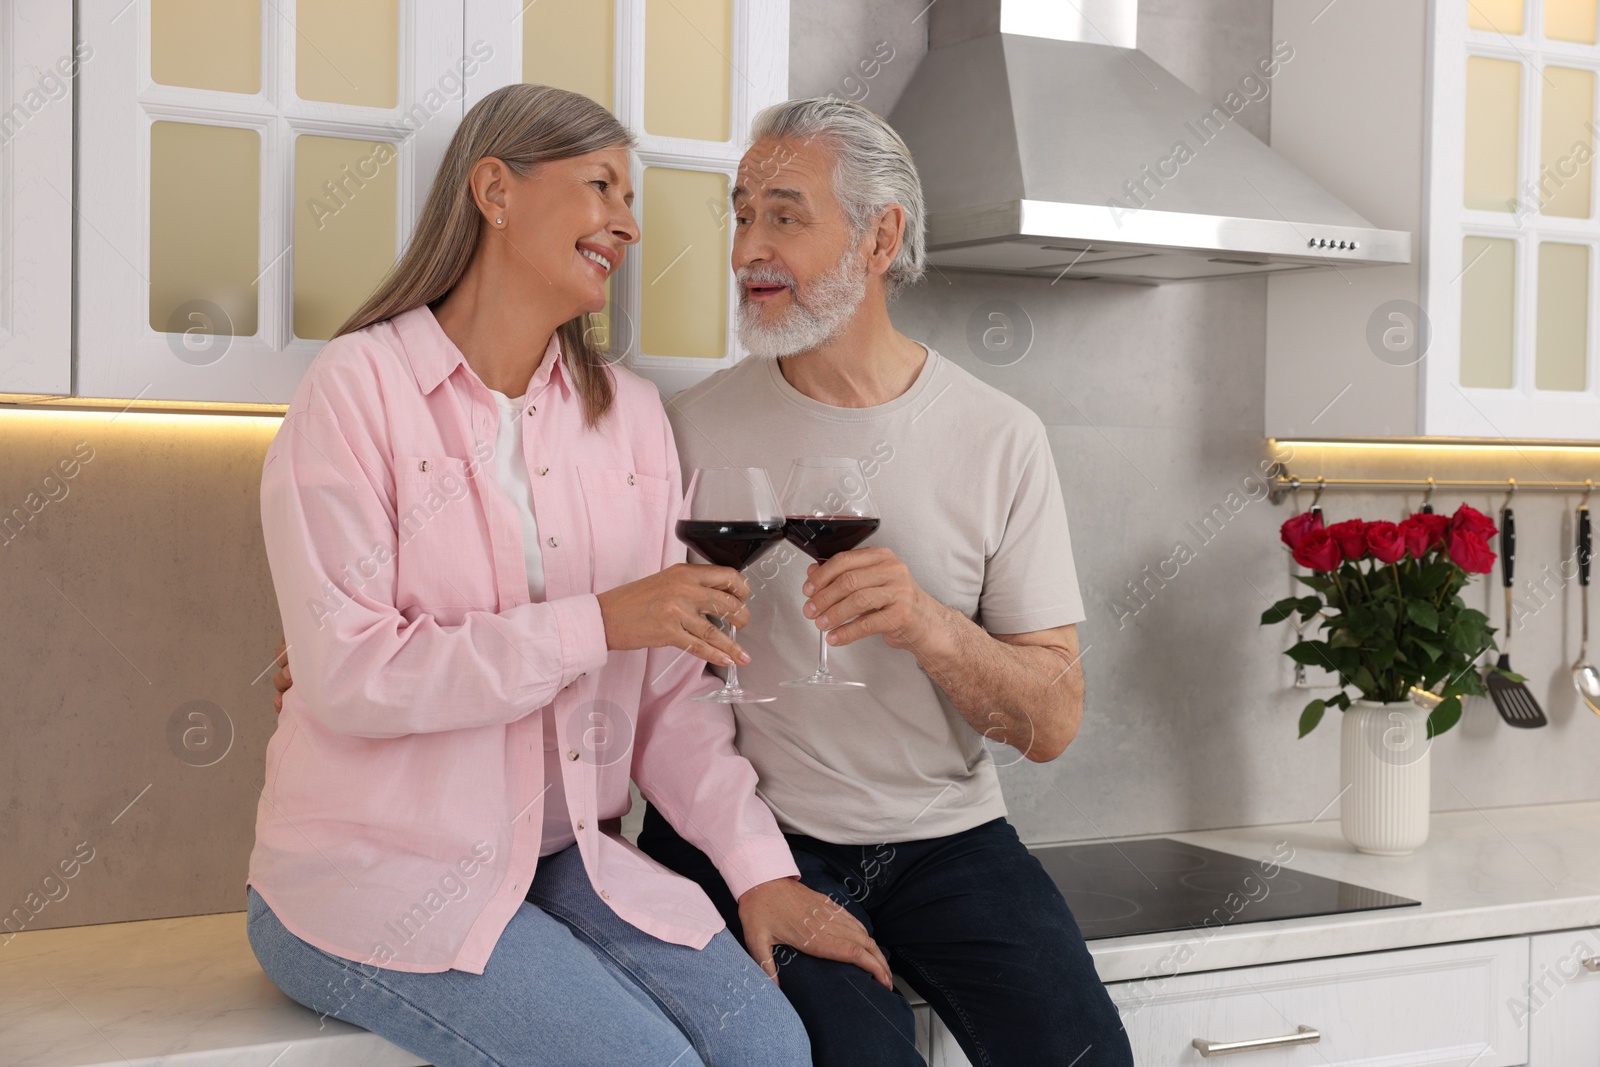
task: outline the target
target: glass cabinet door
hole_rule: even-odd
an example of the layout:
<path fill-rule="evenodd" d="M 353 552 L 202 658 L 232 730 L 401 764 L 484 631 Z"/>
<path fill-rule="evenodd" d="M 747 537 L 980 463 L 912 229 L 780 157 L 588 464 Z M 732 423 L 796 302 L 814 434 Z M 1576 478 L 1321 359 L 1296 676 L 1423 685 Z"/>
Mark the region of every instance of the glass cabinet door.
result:
<path fill-rule="evenodd" d="M 80 74 L 77 392 L 90 397 L 281 404 L 289 400 L 305 366 L 394 264 L 461 113 L 468 67 L 481 61 L 462 50 L 463 0 L 82 0 L 79 36 L 98 56 Z"/>
<path fill-rule="evenodd" d="M 1434 43 L 1435 77 L 1430 101 L 1433 129 L 1426 292 L 1437 344 L 1423 368 L 1426 400 L 1424 430 L 1431 435 L 1578 439 L 1600 437 L 1600 392 L 1596 380 L 1595 256 L 1600 245 L 1600 218 L 1596 214 L 1597 75 L 1600 71 L 1596 0 L 1439 0 Z"/>
<path fill-rule="evenodd" d="M 631 249 L 610 282 L 611 298 L 605 312 L 594 316 L 595 336 L 608 341 L 616 358 L 672 392 L 734 362 L 740 355 L 733 326 L 734 290 L 729 264 L 732 234 L 727 198 L 752 118 L 759 109 L 787 97 L 788 5 L 780 0 L 539 0 L 467 0 L 467 40 L 507 41 L 510 47 L 498 50 L 485 78 L 470 85 L 468 106 L 496 87 L 513 82 L 543 83 L 581 93 L 609 107 L 636 134 L 635 212 L 642 226 L 641 245 Z"/>

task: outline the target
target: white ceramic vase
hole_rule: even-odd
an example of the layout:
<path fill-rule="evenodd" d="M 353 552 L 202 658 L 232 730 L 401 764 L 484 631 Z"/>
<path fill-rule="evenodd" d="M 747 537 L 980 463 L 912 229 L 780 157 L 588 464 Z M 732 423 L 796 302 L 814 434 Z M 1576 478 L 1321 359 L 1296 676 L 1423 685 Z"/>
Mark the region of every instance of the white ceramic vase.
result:
<path fill-rule="evenodd" d="M 1358 851 L 1374 855 L 1397 856 L 1408 855 L 1425 842 L 1429 833 L 1431 741 L 1426 734 L 1427 711 L 1408 701 L 1386 703 L 1356 699 L 1341 717 L 1341 826 L 1343 835 Z"/>

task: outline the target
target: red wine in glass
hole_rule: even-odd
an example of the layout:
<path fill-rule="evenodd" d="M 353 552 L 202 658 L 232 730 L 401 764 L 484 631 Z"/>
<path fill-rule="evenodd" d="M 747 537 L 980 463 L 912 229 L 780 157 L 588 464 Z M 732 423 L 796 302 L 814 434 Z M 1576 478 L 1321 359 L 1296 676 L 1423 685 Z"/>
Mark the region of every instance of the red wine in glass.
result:
<path fill-rule="evenodd" d="M 742 570 L 757 558 L 770 546 L 785 536 L 785 523 L 770 520 L 752 521 L 716 521 L 679 519 L 675 528 L 677 538 L 711 563 Z"/>
<path fill-rule="evenodd" d="M 694 471 L 675 528 L 676 537 L 712 564 L 742 570 L 785 535 L 785 522 L 766 470 L 759 468 L 708 468 Z M 731 665 L 723 688 L 692 699 L 702 702 L 725 703 L 764 703 L 776 699 L 748 691 L 739 684 L 736 665 Z"/>
<path fill-rule="evenodd" d="M 841 516 L 790 516 L 786 518 L 783 534 L 792 544 L 819 562 L 824 562 L 836 554 L 854 548 L 874 532 L 880 524 L 880 519 L 845 515 Z"/>
<path fill-rule="evenodd" d="M 880 518 L 859 465 L 852 459 L 827 457 L 795 460 L 783 493 L 785 518 L 784 537 L 819 563 L 857 546 L 879 528 Z M 783 687 L 847 689 L 865 688 L 864 683 L 841 678 L 829 672 L 826 630 L 819 633 L 818 670 L 805 678 L 780 682 Z"/>

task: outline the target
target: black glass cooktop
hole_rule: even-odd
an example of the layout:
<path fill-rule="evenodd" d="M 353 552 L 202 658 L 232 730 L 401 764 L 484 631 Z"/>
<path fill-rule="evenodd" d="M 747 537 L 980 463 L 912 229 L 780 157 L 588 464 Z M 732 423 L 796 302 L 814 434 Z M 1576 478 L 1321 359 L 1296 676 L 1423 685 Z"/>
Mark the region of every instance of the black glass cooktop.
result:
<path fill-rule="evenodd" d="M 1287 848 L 1252 860 L 1163 838 L 1130 841 L 1036 847 L 1032 849 L 1065 897 L 1086 940 L 1418 905 L 1418 901 L 1279 866 L 1290 855 Z"/>

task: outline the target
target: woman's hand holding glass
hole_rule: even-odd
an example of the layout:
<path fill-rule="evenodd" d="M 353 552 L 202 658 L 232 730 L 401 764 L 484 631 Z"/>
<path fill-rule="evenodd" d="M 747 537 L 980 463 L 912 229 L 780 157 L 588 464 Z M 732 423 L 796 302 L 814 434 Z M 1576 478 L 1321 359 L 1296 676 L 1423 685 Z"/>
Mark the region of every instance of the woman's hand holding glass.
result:
<path fill-rule="evenodd" d="M 751 588 L 739 571 L 727 567 L 692 564 L 676 564 L 655 574 L 598 594 L 609 650 L 677 647 L 713 665 L 726 666 L 749 663 L 749 655 L 706 616 L 717 616 L 738 627 L 750 620 L 745 604 Z"/>

